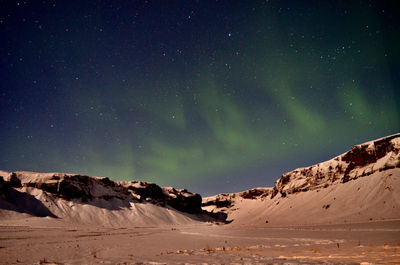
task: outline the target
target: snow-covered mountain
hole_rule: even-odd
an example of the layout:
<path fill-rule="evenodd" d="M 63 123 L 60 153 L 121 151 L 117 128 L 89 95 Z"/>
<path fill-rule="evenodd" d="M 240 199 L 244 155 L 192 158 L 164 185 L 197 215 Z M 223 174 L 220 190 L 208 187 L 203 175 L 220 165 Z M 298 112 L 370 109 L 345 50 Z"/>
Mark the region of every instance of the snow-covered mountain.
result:
<path fill-rule="evenodd" d="M 284 174 L 277 180 L 273 188 L 257 188 L 235 194 L 221 194 L 203 199 L 203 209 L 210 211 L 221 211 L 228 214 L 228 218 L 237 224 L 245 223 L 264 224 L 306 224 L 348 222 L 356 222 L 400 218 L 400 134 L 396 134 L 355 146 L 351 150 L 328 161 L 308 167 L 300 168 Z"/>
<path fill-rule="evenodd" d="M 191 193 L 184 189 L 177 189 L 170 187 L 160 187 L 153 183 L 137 181 L 114 181 L 107 178 L 90 177 L 84 175 L 57 173 L 18 172 L 8 172 L 0 171 L 0 219 L 18 218 L 21 213 L 29 216 L 58 218 L 75 223 L 90 223 L 108 225 L 148 225 L 188 223 L 201 220 L 208 216 L 201 210 L 201 203 L 202 199 L 200 195 Z"/>
<path fill-rule="evenodd" d="M 25 218 L 39 218 L 46 217 L 74 224 L 92 224 L 118 226 L 140 226 L 190 224 L 206 220 L 230 220 L 236 225 L 253 225 L 257 226 L 295 224 L 318 224 L 352 222 L 362 222 L 376 220 L 399 219 L 400 213 L 400 133 L 355 146 L 351 150 L 328 161 L 304 168 L 300 168 L 282 175 L 271 188 L 256 188 L 238 193 L 217 195 L 202 200 L 201 195 L 191 193 L 184 189 L 177 189 L 170 187 L 161 187 L 153 183 L 134 181 L 115 181 L 108 178 L 89 177 L 84 175 L 57 173 L 42 173 L 21 171 L 11 172 L 0 171 L 0 219 L 2 223 Z"/>

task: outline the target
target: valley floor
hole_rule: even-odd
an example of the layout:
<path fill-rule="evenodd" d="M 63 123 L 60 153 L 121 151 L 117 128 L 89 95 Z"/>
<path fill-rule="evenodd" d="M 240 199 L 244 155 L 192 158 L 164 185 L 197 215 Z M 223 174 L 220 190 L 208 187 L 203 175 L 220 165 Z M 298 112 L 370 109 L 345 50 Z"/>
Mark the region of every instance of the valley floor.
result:
<path fill-rule="evenodd" d="M 186 226 L 144 227 L 96 227 L 72 226 L 51 218 L 29 218 L 11 222 L 0 222 L 0 264 L 7 264 L 328 264 L 400 264 L 400 220 L 363 223 L 317 226 L 255 227 L 202 223 Z"/>

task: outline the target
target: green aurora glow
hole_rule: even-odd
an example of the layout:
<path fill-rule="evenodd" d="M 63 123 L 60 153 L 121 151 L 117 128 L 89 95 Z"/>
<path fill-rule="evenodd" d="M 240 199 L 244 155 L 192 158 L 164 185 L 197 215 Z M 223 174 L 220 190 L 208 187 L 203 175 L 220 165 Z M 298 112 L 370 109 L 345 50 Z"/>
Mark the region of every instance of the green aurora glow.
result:
<path fill-rule="evenodd" d="M 141 47 L 129 34 L 148 40 L 159 36 L 170 30 L 159 21 L 144 33 L 126 28 L 124 35 L 95 15 L 91 25 L 80 22 L 70 25 L 71 37 L 59 36 L 57 44 L 70 37 L 79 45 L 79 52 L 66 44 L 56 47 L 48 57 L 57 58 L 53 77 L 35 77 L 36 70 L 32 69 L 37 50 L 23 44 L 16 45 L 27 63 L 16 64 L 9 72 L 23 80 L 21 86 L 11 78 L 8 90 L 4 90 L 2 102 L 9 107 L 9 112 L 3 114 L 1 134 L 3 151 L 0 166 L 7 170 L 64 171 L 122 179 L 138 179 L 155 182 L 161 185 L 186 187 L 206 194 L 215 191 L 208 186 L 227 186 L 220 192 L 241 190 L 256 185 L 270 186 L 278 176 L 264 169 L 271 165 L 284 165 L 281 172 L 300 163 L 310 163 L 331 157 L 347 150 L 351 145 L 400 131 L 399 80 L 393 77 L 399 68 L 398 37 L 382 15 L 380 7 L 342 3 L 333 10 L 320 5 L 312 8 L 302 5 L 294 5 L 290 11 L 279 13 L 284 4 L 274 1 L 269 5 L 254 2 L 255 12 L 250 6 L 243 10 L 234 4 L 226 11 L 226 21 L 222 13 L 207 23 L 207 5 L 197 8 L 196 37 L 190 25 L 178 29 L 181 38 L 164 39 L 164 46 L 155 41 L 150 43 L 146 55 L 140 55 Z M 82 31 L 101 23 L 105 37 L 96 44 L 99 32 L 87 35 Z M 51 21 L 47 13 L 40 13 L 38 20 L 49 29 Z M 229 175 L 247 171 L 251 172 L 228 182 Z M 38 43 L 47 38 L 46 34 L 33 36 L 33 43 Z M 86 53 L 91 54 L 92 49 L 96 54 L 91 57 L 92 63 L 87 63 Z M 11 41 L 17 42 L 18 38 L 7 31 L 7 35 Z M 177 15 L 167 18 L 167 22 L 181 19 Z M 76 16 L 82 16 L 88 9 L 83 8 Z M 3 56 L 10 62 L 17 59 L 11 56 Z M 130 42 L 136 42 L 132 47 L 125 46 Z M 234 20 L 238 16 L 244 21 Z M 116 22 L 124 19 L 123 14 Z M 68 63 L 56 63 L 61 60 Z"/>

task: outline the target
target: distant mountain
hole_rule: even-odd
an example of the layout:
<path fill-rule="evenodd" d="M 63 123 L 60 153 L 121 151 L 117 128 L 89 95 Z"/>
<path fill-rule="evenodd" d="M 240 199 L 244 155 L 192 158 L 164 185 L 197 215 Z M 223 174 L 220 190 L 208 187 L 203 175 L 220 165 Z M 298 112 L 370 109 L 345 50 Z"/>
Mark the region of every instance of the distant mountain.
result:
<path fill-rule="evenodd" d="M 253 224 L 257 225 L 276 224 L 305 224 L 355 222 L 392 219 L 400 218 L 400 134 L 396 134 L 355 146 L 351 150 L 328 161 L 304 168 L 300 168 L 284 174 L 277 180 L 273 188 L 257 188 L 238 193 L 228 194 L 221 194 L 203 199 L 203 209 L 216 212 L 221 211 L 227 214 L 229 219 L 238 224 Z"/>
<path fill-rule="evenodd" d="M 160 187 L 153 183 L 137 181 L 114 181 L 107 178 L 90 177 L 84 175 L 57 173 L 18 172 L 8 172 L 0 171 L 0 219 L 19 218 L 18 213 L 28 216 L 59 218 L 74 223 L 89 223 L 115 225 L 143 225 L 187 223 L 211 218 L 201 208 L 201 195 L 191 193 L 184 189 L 177 189 L 170 187 Z"/>
<path fill-rule="evenodd" d="M 238 193 L 218 195 L 202 199 L 200 195 L 191 193 L 184 189 L 177 189 L 170 187 L 161 187 L 153 183 L 137 181 L 115 181 L 108 178 L 101 178 L 75 174 L 55 173 L 42 173 L 21 171 L 11 172 L 0 171 L 0 222 L 10 222 L 24 218 L 40 218 L 45 217 L 73 224 L 91 224 L 117 226 L 142 226 L 188 224 L 201 221 L 223 221 L 227 218 L 233 225 L 251 225 L 256 226 L 298 224 L 318 224 L 360 222 L 394 219 L 400 219 L 400 133 L 355 146 L 351 150 L 328 161 L 308 167 L 302 168 L 283 174 L 273 187 L 257 188 Z"/>

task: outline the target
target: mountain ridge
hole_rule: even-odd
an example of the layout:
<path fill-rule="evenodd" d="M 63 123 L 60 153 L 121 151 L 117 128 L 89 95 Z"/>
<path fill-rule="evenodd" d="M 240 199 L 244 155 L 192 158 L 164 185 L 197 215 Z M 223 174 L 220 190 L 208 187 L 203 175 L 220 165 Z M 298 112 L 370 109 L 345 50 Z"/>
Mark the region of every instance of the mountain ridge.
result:
<path fill-rule="evenodd" d="M 138 181 L 122 181 L 112 180 L 106 177 L 92 177 L 78 174 L 58 173 L 44 173 L 25 171 L 6 172 L 0 171 L 0 219 L 19 218 L 16 213 L 26 216 L 59 218 L 75 223 L 91 223 L 116 226 L 135 225 L 187 224 L 200 221 L 223 221 L 227 219 L 235 224 L 249 224 L 258 225 L 271 223 L 278 224 L 293 224 L 365 221 L 379 217 L 380 219 L 400 218 L 400 211 L 394 210 L 400 207 L 400 133 L 353 146 L 349 151 L 326 161 L 308 167 L 298 168 L 284 174 L 276 181 L 274 187 L 259 187 L 237 193 L 221 194 L 203 199 L 199 194 L 189 192 L 185 189 L 176 189 L 172 187 L 161 187 L 154 183 Z"/>
<path fill-rule="evenodd" d="M 116 226 L 145 225 L 170 225 L 209 221 L 224 220 L 224 214 L 209 213 L 201 209 L 202 198 L 199 194 L 190 192 L 185 189 L 178 189 L 171 187 L 161 187 L 154 183 L 139 181 L 120 181 L 112 180 L 106 177 L 92 177 L 84 175 L 63 173 L 44 173 L 25 171 L 18 171 L 12 172 L 0 171 L 0 220 L 18 218 L 20 213 L 27 217 L 48 217 L 57 218 L 77 224 L 91 223 L 95 224 Z"/>
<path fill-rule="evenodd" d="M 316 164 L 308 167 L 298 168 L 282 175 L 275 183 L 273 188 L 272 197 L 279 193 L 284 196 L 288 193 L 293 193 L 320 188 L 327 185 L 341 182 L 344 183 L 362 177 L 368 176 L 377 171 L 382 171 L 395 168 L 400 168 L 400 133 L 398 133 L 354 146 L 348 151 L 327 161 Z"/>
<path fill-rule="evenodd" d="M 27 171 L 22 171 L 8 172 L 0 171 L 0 182 L 6 187 L 14 187 L 19 188 L 23 187 L 40 189 L 56 197 L 67 200 L 78 199 L 82 202 L 87 202 L 88 200 L 99 199 L 109 200 L 114 197 L 123 200 L 127 199 L 132 201 L 139 202 L 145 201 L 156 205 L 165 206 L 170 206 L 180 211 L 190 213 L 200 213 L 201 196 L 196 193 L 191 193 L 184 189 L 176 189 L 172 187 L 161 187 L 154 183 L 139 181 L 116 181 L 112 180 L 107 177 L 93 177 L 85 175 L 64 173 L 43 173 Z"/>
<path fill-rule="evenodd" d="M 400 214 L 390 213 L 391 209 L 400 208 L 400 198 L 395 191 L 400 191 L 400 133 L 398 133 L 354 146 L 348 151 L 327 161 L 307 167 L 298 168 L 292 171 L 283 174 L 275 183 L 273 187 L 259 187 L 237 193 L 224 193 L 209 197 L 203 199 L 203 209 L 210 211 L 222 211 L 228 215 L 228 219 L 238 223 L 246 223 L 245 218 L 251 219 L 259 225 L 263 224 L 258 220 L 254 220 L 256 215 L 260 219 L 273 219 L 278 223 L 296 224 L 301 223 L 318 223 L 318 217 L 325 222 L 364 221 L 377 218 L 373 213 L 367 218 L 368 213 L 366 209 L 380 213 L 381 218 L 400 218 Z M 346 201 L 354 200 L 354 206 L 346 205 Z M 374 194 L 377 199 L 374 201 L 370 194 Z M 252 213 L 249 215 L 243 213 L 245 212 Z M 363 202 L 360 198 L 365 198 Z"/>

